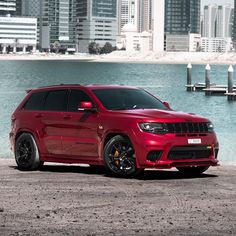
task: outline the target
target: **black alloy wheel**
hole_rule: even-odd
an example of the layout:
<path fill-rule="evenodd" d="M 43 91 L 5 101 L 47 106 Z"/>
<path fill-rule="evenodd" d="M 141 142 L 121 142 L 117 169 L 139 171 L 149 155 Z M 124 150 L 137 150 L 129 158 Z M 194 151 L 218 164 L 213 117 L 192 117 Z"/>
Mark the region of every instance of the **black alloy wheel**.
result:
<path fill-rule="evenodd" d="M 196 176 L 201 174 L 206 171 L 209 167 L 210 166 L 198 166 L 194 167 L 178 167 L 177 169 L 181 172 L 188 175 Z"/>
<path fill-rule="evenodd" d="M 106 145 L 104 151 L 104 157 L 105 167 L 113 174 L 120 177 L 133 177 L 140 173 L 143 169 L 137 169 L 136 164 L 135 151 L 129 139 L 120 135 L 117 135 L 110 139 Z"/>
<path fill-rule="evenodd" d="M 18 137 L 16 141 L 15 158 L 17 164 L 19 169 L 22 170 L 35 170 L 39 168 L 39 167 L 43 165 L 43 162 L 40 161 L 38 149 L 35 141 L 32 135 L 28 133 L 23 133 Z"/>

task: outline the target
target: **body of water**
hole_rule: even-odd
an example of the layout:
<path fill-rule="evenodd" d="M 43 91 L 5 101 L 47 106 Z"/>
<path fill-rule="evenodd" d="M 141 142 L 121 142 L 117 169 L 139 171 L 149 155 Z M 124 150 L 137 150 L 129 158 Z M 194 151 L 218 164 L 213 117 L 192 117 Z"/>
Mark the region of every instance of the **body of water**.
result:
<path fill-rule="evenodd" d="M 148 91 L 159 97 L 163 100 L 168 101 L 173 109 L 182 111 L 196 113 L 208 117 L 214 123 L 220 145 L 219 159 L 222 161 L 236 161 L 236 144 L 236 101 L 230 102 L 223 96 L 206 96 L 201 92 L 186 92 L 185 86 L 186 82 L 186 65 L 174 65 L 111 63 L 79 62 L 73 61 L 0 61 L 0 66 L 1 70 L 0 77 L 0 158 L 14 158 L 10 150 L 8 134 L 10 130 L 10 116 L 25 95 L 25 89 L 64 83 L 93 84 L 121 84 L 142 87 Z M 227 72 L 228 66 L 224 65 L 212 65 L 211 81 L 220 84 L 227 84 Z M 205 65 L 193 65 L 193 78 L 194 82 L 204 82 L 205 70 Z"/>

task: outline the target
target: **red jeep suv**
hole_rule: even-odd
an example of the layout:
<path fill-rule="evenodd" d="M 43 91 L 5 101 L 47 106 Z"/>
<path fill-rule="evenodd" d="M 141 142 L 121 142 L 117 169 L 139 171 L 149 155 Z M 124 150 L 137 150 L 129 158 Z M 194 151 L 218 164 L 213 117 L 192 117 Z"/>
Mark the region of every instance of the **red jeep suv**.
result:
<path fill-rule="evenodd" d="M 19 170 L 36 170 L 45 162 L 76 163 L 82 163 L 95 166 L 104 165 L 112 174 L 129 177 L 135 175 L 145 168 L 154 168 L 161 169 L 175 167 L 184 173 L 198 174 L 202 173 L 210 167 L 217 165 L 218 141 L 211 122 L 206 118 L 192 114 L 172 111 L 167 102 L 163 102 L 144 90 L 132 87 L 122 86 L 88 85 L 58 85 L 29 90 L 26 96 L 11 117 L 12 127 L 10 134 L 10 140 Z"/>

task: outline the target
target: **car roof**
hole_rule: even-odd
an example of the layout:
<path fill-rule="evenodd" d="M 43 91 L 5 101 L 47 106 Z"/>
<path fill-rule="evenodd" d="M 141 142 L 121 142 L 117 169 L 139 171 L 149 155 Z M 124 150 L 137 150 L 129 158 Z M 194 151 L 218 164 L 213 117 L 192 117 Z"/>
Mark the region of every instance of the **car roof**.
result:
<path fill-rule="evenodd" d="M 127 89 L 138 89 L 137 87 L 121 85 L 110 85 L 92 84 L 83 85 L 79 84 L 59 84 L 55 85 L 45 86 L 42 87 L 31 89 L 26 90 L 27 92 L 28 93 L 32 91 L 36 92 L 37 91 L 42 91 L 58 89 L 82 89 L 82 88 L 90 90 L 105 89 L 122 89 L 120 88 Z"/>

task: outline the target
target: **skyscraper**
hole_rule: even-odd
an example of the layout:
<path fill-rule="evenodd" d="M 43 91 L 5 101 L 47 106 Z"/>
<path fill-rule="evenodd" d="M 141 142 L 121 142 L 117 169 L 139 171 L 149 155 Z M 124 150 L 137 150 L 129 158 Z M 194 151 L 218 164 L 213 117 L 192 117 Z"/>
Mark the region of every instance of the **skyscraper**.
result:
<path fill-rule="evenodd" d="M 231 5 L 220 5 L 222 6 L 218 6 L 218 10 L 216 22 L 216 37 L 231 38 L 232 34 L 233 13 L 233 7 L 232 9 Z"/>
<path fill-rule="evenodd" d="M 135 25 L 137 31 L 138 31 L 139 17 L 139 12 L 140 6 L 139 8 L 140 0 L 119 0 L 118 7 L 119 16 L 118 14 L 119 22 L 119 30 L 121 30 L 125 24 L 131 23 L 134 25 Z"/>
<path fill-rule="evenodd" d="M 41 47 L 44 49 L 48 49 L 49 47 L 69 49 L 75 50 L 76 46 L 76 9 L 77 0 L 41 0 L 40 12 L 41 18 Z"/>
<path fill-rule="evenodd" d="M 41 1 L 35 0 L 16 0 L 16 15 L 19 16 L 28 16 L 39 17 L 40 15 L 40 11 Z"/>
<path fill-rule="evenodd" d="M 66 50 L 71 49 L 75 52 L 77 43 L 76 36 L 76 8 L 78 0 L 22 0 L 16 0 L 16 5 L 17 15 L 22 16 L 32 16 L 38 18 L 38 41 L 39 47 L 43 50 L 49 50 L 49 48 L 56 50 L 61 49 Z"/>
<path fill-rule="evenodd" d="M 156 52 L 160 52 L 164 51 L 164 14 L 165 4 L 165 0 L 157 0 L 153 2 L 153 51 Z"/>
<path fill-rule="evenodd" d="M 0 16 L 4 16 L 11 15 L 9 16 L 15 15 L 16 9 L 16 0 L 0 0 Z"/>
<path fill-rule="evenodd" d="M 78 48 L 80 52 L 87 52 L 89 43 L 94 41 L 95 42 L 102 46 L 107 42 L 111 43 L 114 46 L 116 46 L 116 40 L 118 33 L 117 10 L 117 0 L 80 0 L 77 4 L 77 14 L 78 20 L 77 24 L 78 40 Z"/>
<path fill-rule="evenodd" d="M 200 34 L 200 0 L 165 0 L 165 22 L 166 44 L 166 50 L 183 51 L 189 51 L 191 47 L 189 44 L 191 40 L 190 39 L 191 34 L 196 34 L 194 35 Z M 197 35 L 196 38 L 200 38 Z"/>
<path fill-rule="evenodd" d="M 236 49 L 236 0 L 234 0 L 234 17 L 233 26 L 233 30 L 232 37 L 233 35 L 232 39 L 233 38 L 234 49 Z"/>
<path fill-rule="evenodd" d="M 216 4 L 208 4 L 210 5 L 204 6 L 203 25 L 202 34 L 202 37 L 206 37 L 210 38 L 212 37 L 216 37 L 216 24 L 217 14 L 218 8 Z"/>
<path fill-rule="evenodd" d="M 153 5 L 152 0 L 140 0 L 139 11 L 139 22 L 138 31 L 141 32 L 146 31 L 148 32 L 152 30 L 152 11 Z"/>

